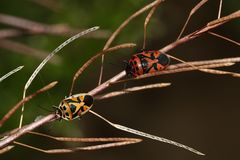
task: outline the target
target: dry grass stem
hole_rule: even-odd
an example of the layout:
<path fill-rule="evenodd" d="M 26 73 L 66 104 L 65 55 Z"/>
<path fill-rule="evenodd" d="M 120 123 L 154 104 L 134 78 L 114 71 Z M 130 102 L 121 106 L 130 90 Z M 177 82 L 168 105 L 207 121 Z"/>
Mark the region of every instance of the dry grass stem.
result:
<path fill-rule="evenodd" d="M 24 90 L 28 90 L 27 89 L 30 85 L 36 76 L 48 61 L 58 52 L 64 47 L 73 41 L 82 36 L 98 29 L 100 27 L 94 27 L 89 29 L 79 33 L 80 34 L 75 35 L 67 40 L 65 41 L 49 54 L 40 64 L 34 71 L 32 75 L 30 77 L 25 85 Z"/>
<path fill-rule="evenodd" d="M 38 127 L 44 124 L 57 119 L 56 115 L 55 114 L 51 114 L 41 119 L 23 127 L 13 134 L 4 139 L 5 140 L 0 141 L 0 148 L 1 148 L 7 145 L 12 142 L 19 137 L 28 132 L 33 130 Z M 111 84 L 116 81 L 122 78 L 126 75 L 125 71 L 123 71 L 121 72 L 112 78 L 101 85 L 97 87 L 88 93 L 91 95 L 94 95 L 98 93 L 106 88 Z M 228 62 L 235 61 L 239 61 L 240 59 L 240 58 L 229 58 L 224 61 Z M 222 58 L 221 60 L 216 60 L 212 61 L 215 63 L 213 65 L 219 65 L 217 64 L 216 64 L 218 61 L 223 63 L 223 62 Z M 200 63 L 204 64 L 208 64 L 211 62 L 209 61 L 207 62 L 200 62 Z M 212 66 L 211 65 L 207 65 L 204 67 L 208 68 Z M 186 64 L 178 64 L 181 65 L 186 66 Z M 191 67 L 187 67 L 190 68 L 192 70 L 193 68 Z M 194 65 L 196 65 L 195 63 Z"/>
<path fill-rule="evenodd" d="M 35 147 L 18 142 L 14 141 L 14 145 L 15 144 L 35 150 L 45 153 L 50 154 L 55 154 L 66 153 L 70 153 L 78 151 L 86 151 L 102 149 L 115 147 L 119 147 L 120 146 L 132 144 L 141 142 L 141 139 L 134 139 L 136 140 L 124 141 L 116 142 L 103 144 L 90 146 L 84 147 L 80 147 L 65 149 L 54 149 L 46 150 Z"/>
<path fill-rule="evenodd" d="M 10 145 L 4 148 L 0 149 L 0 154 L 3 154 L 9 151 L 13 148 L 15 147 L 12 145 Z"/>
<path fill-rule="evenodd" d="M 33 2 L 37 4 L 50 10 L 55 12 L 59 11 L 59 10 L 61 7 L 59 3 L 57 2 L 59 1 L 53 0 L 30 0 Z"/>
<path fill-rule="evenodd" d="M 174 65 L 170 65 L 171 69 L 168 69 L 161 71 L 153 73 L 145 74 L 140 76 L 136 78 L 132 78 L 123 80 L 119 80 L 112 83 L 111 84 L 111 85 L 117 83 L 121 83 L 134 80 L 138 80 L 151 77 L 162 75 L 168 74 L 172 74 L 177 73 L 191 71 L 195 70 L 197 69 L 195 67 L 191 67 L 187 66 L 183 67 L 177 67 Z M 221 67 L 228 67 L 233 65 L 236 63 L 225 62 L 227 63 L 216 63 L 204 65 L 199 65 L 197 68 L 200 69 L 216 68 Z M 214 72 L 212 70 L 212 74 L 214 73 L 216 74 L 225 72 L 224 74 L 230 75 L 228 74 L 232 73 L 230 74 L 233 76 L 237 76 L 235 74 L 239 75 L 237 73 L 233 73 L 232 72 L 228 73 L 225 71 L 218 71 L 218 72 L 215 70 L 217 72 Z M 209 74 L 211 71 L 209 70 L 208 70 Z"/>
<path fill-rule="evenodd" d="M 109 143 L 105 144 L 86 147 L 81 147 L 72 149 L 68 149 L 44 150 L 21 143 L 15 141 L 16 139 L 40 126 L 60 118 L 54 113 L 48 115 L 17 130 L 9 131 L 10 134 L 4 137 L 0 142 L 0 147 L 1 149 L 14 142 L 16 144 L 20 145 L 37 150 L 47 153 L 63 153 L 72 152 L 78 150 L 92 150 L 99 149 L 116 146 L 125 145 L 131 143 L 138 143 L 135 141 L 132 142 L 128 141 L 117 141 L 114 143 Z M 174 65 L 170 65 L 167 69 L 150 75 L 150 74 L 143 75 L 134 79 L 138 79 L 165 74 L 189 71 L 197 69 L 189 65 L 197 66 L 198 69 L 206 69 L 213 68 L 233 65 L 235 63 L 240 61 L 240 56 L 235 58 L 230 58 L 215 60 L 202 61 L 192 62 L 188 62 L 188 64 L 183 63 Z M 191 40 L 229 21 L 240 17 L 240 10 L 229 15 L 210 22 L 205 26 L 198 30 L 170 44 L 159 50 L 161 52 L 165 53 L 181 44 Z M 101 116 L 94 112 L 90 110 L 89 112 L 93 114 L 106 122 L 112 126 L 120 130 L 131 133 L 158 141 L 171 144 L 185 149 L 192 152 L 200 155 L 204 155 L 204 154 L 194 149 L 182 144 L 160 137 L 156 136 L 133 129 L 117 124 L 113 123 Z M 162 1 L 161 0 L 157 0 L 141 9 L 132 15 L 125 21 L 120 25 L 118 29 L 114 32 L 108 40 L 104 47 L 104 51 L 109 48 L 112 42 L 115 38 L 126 25 L 133 19 L 145 11 L 152 8 Z M 123 71 L 118 74 L 95 88 L 87 93 L 93 96 L 97 94 L 126 76 L 126 72 Z M 50 54 L 50 58 L 43 61 L 34 72 L 25 86 L 24 97 L 27 89 L 30 85 L 32 81 L 41 69 L 53 55 L 52 56 L 53 52 L 57 52 L 63 47 L 67 44 L 74 39 L 73 37 L 68 40 L 62 44 Z M 99 83 L 101 83 L 102 72 L 101 70 Z M 0 14 L 0 21 L 2 21 L 2 14 Z M 24 25 L 20 24 L 17 24 L 20 28 Z M 229 74 L 233 72 L 221 71 Z M 237 74 L 238 77 L 238 73 L 233 73 Z M 205 1 L 201 1 L 202 3 Z M 20 22 L 14 21 L 18 23 Z M 96 30 L 96 28 L 92 30 Z M 103 58 L 102 61 L 103 64 Z"/>
<path fill-rule="evenodd" d="M 240 10 L 239 10 L 235 12 L 230 14 L 230 15 L 225 16 L 218 19 L 212 21 L 207 24 L 208 25 L 206 26 L 211 28 L 206 28 L 209 30 L 225 23 L 231 20 L 236 19 L 240 17 Z"/>
<path fill-rule="evenodd" d="M 34 71 L 26 83 L 24 87 L 23 95 L 23 99 L 25 98 L 26 92 L 28 88 L 34 79 L 40 71 L 49 60 L 57 53 L 63 48 L 70 43 L 78 38 L 82 37 L 84 35 L 94 31 L 100 28 L 97 26 L 90 28 L 71 37 L 65 41 L 49 54 L 39 65 Z M 24 104 L 23 103 L 22 109 L 22 113 L 20 118 L 19 127 L 20 128 L 21 128 L 23 119 L 24 108 Z"/>
<path fill-rule="evenodd" d="M 112 142 L 129 141 L 137 141 L 141 139 L 132 138 L 128 138 L 116 137 L 98 138 L 86 138 L 70 137 L 57 137 L 41 133 L 37 132 L 27 132 L 31 134 L 40 136 L 48 138 L 59 141 L 68 142 L 89 142 L 87 143 L 92 142 Z"/>
<path fill-rule="evenodd" d="M 185 30 L 188 23 L 193 14 L 205 4 L 208 0 L 201 0 L 191 11 L 189 14 L 187 19 L 182 29 L 181 30 L 181 31 L 177 39 L 177 40 L 180 39 L 184 31 Z"/>
<path fill-rule="evenodd" d="M 32 57 L 42 60 L 49 54 L 47 52 L 32 48 L 26 45 L 21 43 L 15 42 L 11 40 L 4 39 L 0 39 L 0 47 L 3 48 L 13 51 L 17 53 L 26 55 Z M 55 64 L 59 64 L 61 60 L 60 57 L 56 56 L 55 59 L 51 60 L 50 63 Z"/>
<path fill-rule="evenodd" d="M 126 76 L 126 72 L 124 71 L 121 72 L 113 77 L 107 81 L 98 86 L 89 92 L 87 93 L 93 96 L 99 93 L 110 86 L 111 84 L 121 79 Z"/>
<path fill-rule="evenodd" d="M 171 74 L 175 73 L 184 72 L 196 70 L 196 68 L 190 67 L 184 67 L 182 68 L 175 69 L 169 70 L 167 70 L 156 72 L 152 74 L 147 74 L 140 76 L 134 79 L 139 79 L 155 76 L 167 74 Z M 210 68 L 225 67 L 231 66 L 235 63 L 214 63 L 216 64 L 212 64 L 206 65 L 198 66 L 198 69 L 205 69 Z"/>
<path fill-rule="evenodd" d="M 0 82 L 2 82 L 2 81 L 10 76 L 15 73 L 21 70 L 24 66 L 20 66 L 16 68 L 6 74 L 1 77 L 0 78 Z M 1 42 L 0 41 L 0 43 L 1 43 Z"/>
<path fill-rule="evenodd" d="M 0 32 L 0 39 L 14 37 L 18 36 L 23 35 L 23 31 L 22 31 L 15 29 L 1 29 Z"/>
<path fill-rule="evenodd" d="M 5 132 L 0 134 L 0 140 L 1 140 L 8 136 L 18 132 L 19 128 L 15 128 L 15 129 L 8 131 Z"/>
<path fill-rule="evenodd" d="M 30 100 L 39 94 L 44 92 L 54 87 L 57 83 L 56 81 L 54 82 L 53 82 L 45 86 L 34 93 L 26 97 L 20 101 L 8 111 L 8 113 L 4 115 L 4 116 L 0 121 L 0 127 L 11 117 L 13 113 L 15 113 L 17 109 L 21 107 L 22 105 Z"/>
<path fill-rule="evenodd" d="M 21 127 L 23 128 L 18 129 L 16 133 L 15 131 L 13 134 L 7 136 L 3 139 L 0 142 L 0 149 L 4 148 L 5 147 L 14 141 L 18 138 L 27 133 L 35 129 L 36 128 L 40 127 L 40 126 L 50 122 L 58 119 L 58 118 L 55 113 L 54 114 L 50 114 L 37 121 L 36 121 L 24 126 Z"/>
<path fill-rule="evenodd" d="M 25 144 L 15 141 L 13 143 L 18 145 L 42 152 L 50 154 L 64 153 L 68 153 L 75 152 L 81 150 L 95 150 L 113 147 L 117 147 L 141 142 L 142 141 L 141 139 L 133 138 L 123 138 L 119 137 L 101 138 L 86 138 L 68 137 L 58 137 L 47 135 L 42 133 L 34 132 L 28 132 L 28 133 L 36 135 L 41 136 L 55 140 L 65 142 L 88 142 L 86 143 L 92 142 L 96 143 L 97 142 L 112 142 L 114 143 L 109 143 L 97 145 L 93 145 L 85 147 L 78 147 L 66 149 L 52 149 L 46 150 L 35 147 Z"/>
<path fill-rule="evenodd" d="M 218 17 L 219 19 L 221 17 L 222 5 L 223 1 L 221 0 L 219 2 L 219 4 Z"/>
<path fill-rule="evenodd" d="M 240 42 L 238 42 L 226 37 L 213 32 L 207 32 L 212 35 L 220 38 L 232 43 L 237 45 L 240 46 Z"/>
<path fill-rule="evenodd" d="M 14 29 L 4 29 L 0 30 L 0 39 L 16 37 L 24 35 L 33 35 L 48 34 L 64 36 L 72 36 L 84 30 L 82 29 L 73 29 L 69 30 L 65 29 L 61 29 L 66 27 L 68 27 L 67 26 L 59 24 L 60 25 L 55 25 L 51 27 L 54 29 L 50 29 L 54 31 L 47 33 L 48 30 L 44 32 L 33 32 L 28 30 Z M 97 39 L 107 38 L 110 34 L 110 32 L 106 30 L 98 30 L 93 34 L 89 34 L 84 37 L 87 38 L 93 38 Z"/>
<path fill-rule="evenodd" d="M 166 46 L 159 50 L 161 52 L 165 53 L 181 44 L 182 44 L 191 40 L 209 31 L 210 30 L 215 28 L 229 21 L 240 17 L 240 11 L 236 11 L 238 12 L 231 13 L 231 14 L 226 16 L 219 19 L 214 20 L 208 23 L 207 25 L 200 29 L 192 33 L 187 35 L 180 39 Z"/>
<path fill-rule="evenodd" d="M 95 55 L 88 60 L 88 61 L 84 63 L 84 65 L 80 68 L 78 70 L 75 74 L 73 78 L 70 90 L 69 96 L 73 94 L 72 93 L 75 82 L 80 75 L 82 74 L 85 69 L 99 57 L 104 54 L 112 52 L 120 49 L 127 48 L 131 48 L 136 46 L 136 44 L 130 43 L 126 43 L 124 44 L 118 45 L 107 49 L 100 52 Z"/>
<path fill-rule="evenodd" d="M 208 65 L 214 64 L 229 63 L 235 63 L 240 62 L 240 57 L 233 57 L 231 58 L 227 58 L 217 59 L 209 60 L 197 61 L 187 62 L 190 63 L 190 64 L 195 66 Z M 181 63 L 177 63 L 179 64 L 174 64 L 169 66 L 166 70 L 171 70 L 180 68 L 189 67 L 189 64 Z"/>
<path fill-rule="evenodd" d="M 56 119 L 57 119 L 56 115 L 55 114 L 51 114 L 37 121 L 25 126 L 17 131 L 17 132 L 9 136 L 5 139 L 2 141 L 0 141 L 0 148 L 2 148 L 12 142 L 19 137 L 28 132 L 33 130 L 38 127 Z M 237 58 L 229 58 L 213 60 L 192 62 L 188 62 L 196 66 L 201 65 L 203 65 L 202 68 L 209 68 L 213 67 L 227 66 L 231 65 L 236 62 L 238 62 L 240 61 L 240 57 L 235 57 Z M 89 94 L 94 96 L 108 87 L 115 82 L 126 76 L 126 75 L 125 71 L 123 71 L 118 74 L 110 79 L 99 86 L 98 86 L 89 92 Z M 193 68 L 186 64 L 180 63 L 181 64 L 172 65 L 168 67 L 168 69 L 172 69 L 174 73 L 175 72 L 179 71 L 180 72 L 183 68 L 183 70 L 187 71 L 194 70 Z M 170 71 L 166 70 L 165 72 L 171 72 L 171 70 Z M 180 67 L 182 67 L 182 69 L 178 69 Z M 158 73 L 160 75 L 161 73 L 162 72 Z M 167 73 L 163 73 L 161 74 L 165 74 Z"/>
<path fill-rule="evenodd" d="M 44 34 L 61 35 L 72 36 L 80 32 L 85 31 L 82 29 L 74 29 L 64 24 L 59 24 L 49 25 L 36 22 L 22 18 L 0 13 L 0 23 L 6 24 L 11 26 L 16 27 L 23 30 L 12 30 L 12 34 L 11 32 L 10 36 L 18 36 L 24 34 L 32 35 L 39 34 Z M 96 35 L 92 34 L 88 37 L 97 38 L 106 38 L 109 36 L 109 32 L 104 30 L 102 30 L 94 33 L 98 33 Z M 0 36 L 1 37 L 2 37 L 1 33 Z M 5 37 L 6 39 L 6 35 L 5 33 Z"/>
<path fill-rule="evenodd" d="M 182 148 L 199 155 L 206 155 L 190 147 L 179 143 L 162 137 L 160 137 L 153 135 L 137 130 L 130 128 L 128 128 L 128 127 L 113 123 L 108 120 L 100 115 L 96 113 L 91 110 L 88 111 L 93 114 L 99 118 L 106 122 L 115 128 L 123 131 L 137 135 L 151 139 L 165 143 L 166 143 L 177 146 L 178 147 Z"/>
<path fill-rule="evenodd" d="M 44 30 L 48 27 L 43 24 L 32 21 L 18 17 L 13 16 L 5 14 L 0 14 L 0 23 L 6 24 L 12 26 L 23 29 L 28 30 L 35 32 L 42 32 L 42 30 Z"/>
<path fill-rule="evenodd" d="M 219 74 L 223 75 L 224 74 L 231 75 L 237 77 L 240 75 L 237 73 L 223 71 L 219 70 L 211 69 L 201 69 L 196 66 L 193 65 L 187 62 L 173 56 L 169 55 L 168 55 L 169 57 L 183 63 L 187 64 L 191 67 L 202 72 L 208 73 L 211 74 Z"/>
<path fill-rule="evenodd" d="M 198 61 L 192 62 L 188 62 L 188 64 L 182 63 L 171 65 L 164 71 L 156 72 L 155 74 L 151 74 L 143 75 L 137 78 L 133 79 L 129 79 L 120 81 L 120 79 L 121 79 L 126 76 L 126 72 L 124 71 L 121 72 L 107 81 L 98 86 L 89 92 L 87 92 L 91 95 L 95 95 L 99 93 L 108 87 L 115 83 L 124 82 L 126 81 L 140 79 L 149 77 L 156 76 L 163 74 L 169 74 L 181 72 L 191 71 L 196 70 L 188 65 L 190 64 L 198 67 L 202 66 L 201 67 L 201 69 L 212 68 L 225 67 L 233 65 L 235 63 L 240 62 L 240 57 L 235 57 L 233 58 L 227 58 L 211 60 Z"/>
<path fill-rule="evenodd" d="M 160 3 L 160 0 L 158 4 L 155 4 L 157 5 L 153 7 L 150 11 L 145 19 L 144 26 L 144 37 L 142 50 L 144 50 L 146 46 L 147 31 L 147 26 L 153 14 L 157 8 Z"/>
<path fill-rule="evenodd" d="M 147 5 L 133 14 L 122 23 L 112 34 L 109 38 L 104 47 L 103 50 L 105 50 L 110 47 L 111 44 L 118 34 L 126 27 L 128 23 L 141 14 L 146 11 L 150 9 L 158 4 L 159 4 L 164 1 L 162 0 L 155 0 L 155 1 Z M 98 85 L 100 85 L 102 81 L 103 71 L 104 55 L 102 55 L 102 60 L 101 64 L 99 80 Z"/>
<path fill-rule="evenodd" d="M 148 85 L 140 86 L 129 88 L 119 91 L 112 92 L 102 95 L 101 95 L 94 97 L 96 100 L 100 100 L 110 98 L 117 96 L 119 96 L 125 94 L 132 93 L 138 91 L 146 90 L 148 89 L 161 88 L 166 87 L 171 85 L 171 83 L 155 83 L 157 84 L 152 84 Z"/>
<path fill-rule="evenodd" d="M 206 72 L 209 73 L 213 74 L 226 75 L 230 75 L 234 77 L 240 77 L 240 74 L 238 73 L 226 71 L 217 70 L 209 69 L 201 69 L 201 70 Z"/>
<path fill-rule="evenodd" d="M 104 50 L 110 47 L 111 44 L 116 37 L 123 29 L 124 28 L 126 27 L 128 23 L 141 14 L 146 11 L 150 9 L 160 3 L 164 1 L 162 0 L 155 0 L 155 1 L 147 5 L 133 14 L 122 23 L 112 34 L 106 43 L 103 50 Z"/>

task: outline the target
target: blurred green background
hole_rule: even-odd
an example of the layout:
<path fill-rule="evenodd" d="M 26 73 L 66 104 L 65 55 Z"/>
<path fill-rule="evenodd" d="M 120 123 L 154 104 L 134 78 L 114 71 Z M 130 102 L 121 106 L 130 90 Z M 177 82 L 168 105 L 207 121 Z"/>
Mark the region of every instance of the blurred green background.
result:
<path fill-rule="evenodd" d="M 154 89 L 95 102 L 93 110 L 114 122 L 177 141 L 197 149 L 206 154 L 203 158 L 180 148 L 146 139 L 142 143 L 121 147 L 94 151 L 78 152 L 70 154 L 50 155 L 45 154 L 17 146 L 11 151 L 1 156 L 1 159 L 42 159 L 66 159 L 70 160 L 81 159 L 172 159 L 185 160 L 196 159 L 219 160 L 240 158 L 238 153 L 240 144 L 239 111 L 239 79 L 228 76 L 216 76 L 195 71 L 187 73 L 181 73 L 150 78 L 139 81 L 127 82 L 128 87 L 160 82 L 171 82 L 172 86 L 162 89 Z M 73 28 L 84 29 L 99 25 L 104 33 L 111 33 L 130 15 L 152 1 L 137 0 L 124 0 L 120 1 L 102 0 L 83 1 L 71 0 L 52 1 L 56 8 L 53 10 L 38 4 L 32 0 L 13 1 L 1 0 L 0 5 L 0 13 L 12 15 L 47 24 L 66 24 Z M 38 115 L 47 115 L 54 105 L 58 105 L 61 99 L 67 96 L 73 75 L 80 66 L 88 59 L 103 48 L 108 37 L 96 38 L 88 38 L 82 37 L 69 45 L 58 53 L 58 64 L 48 63 L 33 82 L 27 93 L 32 93 L 48 83 L 56 80 L 60 83 L 49 91 L 38 96 L 26 104 L 24 124 L 31 123 Z M 157 10 L 150 22 L 148 29 L 147 49 L 159 49 L 175 40 L 179 33 L 190 10 L 199 1 L 178 0 L 180 1 L 166 0 Z M 9 109 L 21 99 L 24 86 L 29 77 L 41 61 L 31 56 L 21 54 L 0 48 L 0 76 L 20 65 L 25 66 L 22 70 L 0 83 L 0 98 L 1 102 L 0 117 L 4 115 Z M 90 114 L 86 114 L 80 121 L 76 120 L 72 122 L 55 122 L 41 127 L 37 131 L 59 136 L 86 137 L 138 137 L 133 135 L 117 130 Z M 214 59 L 239 56 L 240 47 L 210 35 L 205 35 L 168 52 L 170 54 L 188 61 Z M 123 60 L 127 60 L 133 54 L 141 49 L 143 40 L 143 23 L 147 12 L 134 20 L 124 29 L 113 44 L 132 42 L 138 44 L 137 48 L 121 50 L 107 56 L 104 66 L 104 81 L 110 78 L 123 70 Z M 47 35 L 25 35 L 10 39 L 25 44 L 33 48 L 50 52 L 69 37 L 65 36 Z M 219 2 L 210 0 L 191 19 L 185 33 L 189 33 L 200 28 L 217 17 L 218 7 Z M 74 93 L 83 93 L 95 88 L 98 82 L 100 66 L 100 59 L 81 75 L 74 89 Z M 18 141 L 45 148 L 58 148 L 74 146 L 71 144 L 63 144 L 44 138 L 29 135 L 25 135 Z M 240 37 L 239 20 L 235 20 L 220 27 L 214 31 L 238 41 Z M 227 15 L 239 9 L 240 2 L 235 0 L 225 0 L 223 4 L 222 14 Z M 1 133 L 17 127 L 20 115 L 20 110 L 1 127 Z M 123 83 L 109 88 L 104 92 L 123 89 Z M 237 63 L 235 66 L 225 69 L 238 72 L 240 68 Z M 0 29 L 12 28 L 11 26 L 0 24 Z"/>

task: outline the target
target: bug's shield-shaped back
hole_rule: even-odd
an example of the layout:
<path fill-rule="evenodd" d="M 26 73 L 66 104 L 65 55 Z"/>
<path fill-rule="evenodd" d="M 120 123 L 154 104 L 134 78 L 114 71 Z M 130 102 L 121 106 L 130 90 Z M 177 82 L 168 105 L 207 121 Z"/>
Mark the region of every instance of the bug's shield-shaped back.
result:
<path fill-rule="evenodd" d="M 57 110 L 57 114 L 63 119 L 68 120 L 72 120 L 78 118 L 84 114 L 89 111 L 93 104 L 93 97 L 90 95 L 83 93 L 81 94 L 77 94 L 66 98 L 62 100 Z"/>

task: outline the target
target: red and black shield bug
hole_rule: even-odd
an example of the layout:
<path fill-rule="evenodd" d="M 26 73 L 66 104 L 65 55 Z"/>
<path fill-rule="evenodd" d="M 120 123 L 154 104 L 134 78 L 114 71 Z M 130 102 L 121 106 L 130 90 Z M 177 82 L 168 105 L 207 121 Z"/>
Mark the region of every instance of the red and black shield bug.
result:
<path fill-rule="evenodd" d="M 133 55 L 127 63 L 126 61 L 126 65 L 125 70 L 128 77 L 135 77 L 148 73 L 152 73 L 158 71 L 164 70 L 170 63 L 170 58 L 165 54 L 159 51 L 155 50 L 151 51 L 143 51 L 139 53 Z"/>

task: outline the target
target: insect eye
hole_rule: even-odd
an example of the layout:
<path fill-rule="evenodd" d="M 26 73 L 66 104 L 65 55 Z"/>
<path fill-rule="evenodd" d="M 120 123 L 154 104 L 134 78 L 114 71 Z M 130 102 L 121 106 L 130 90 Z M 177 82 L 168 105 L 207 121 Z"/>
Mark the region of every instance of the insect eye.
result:
<path fill-rule="evenodd" d="M 58 116 L 62 117 L 62 113 L 60 109 L 58 108 L 57 107 L 56 114 L 56 115 L 60 115 Z"/>

